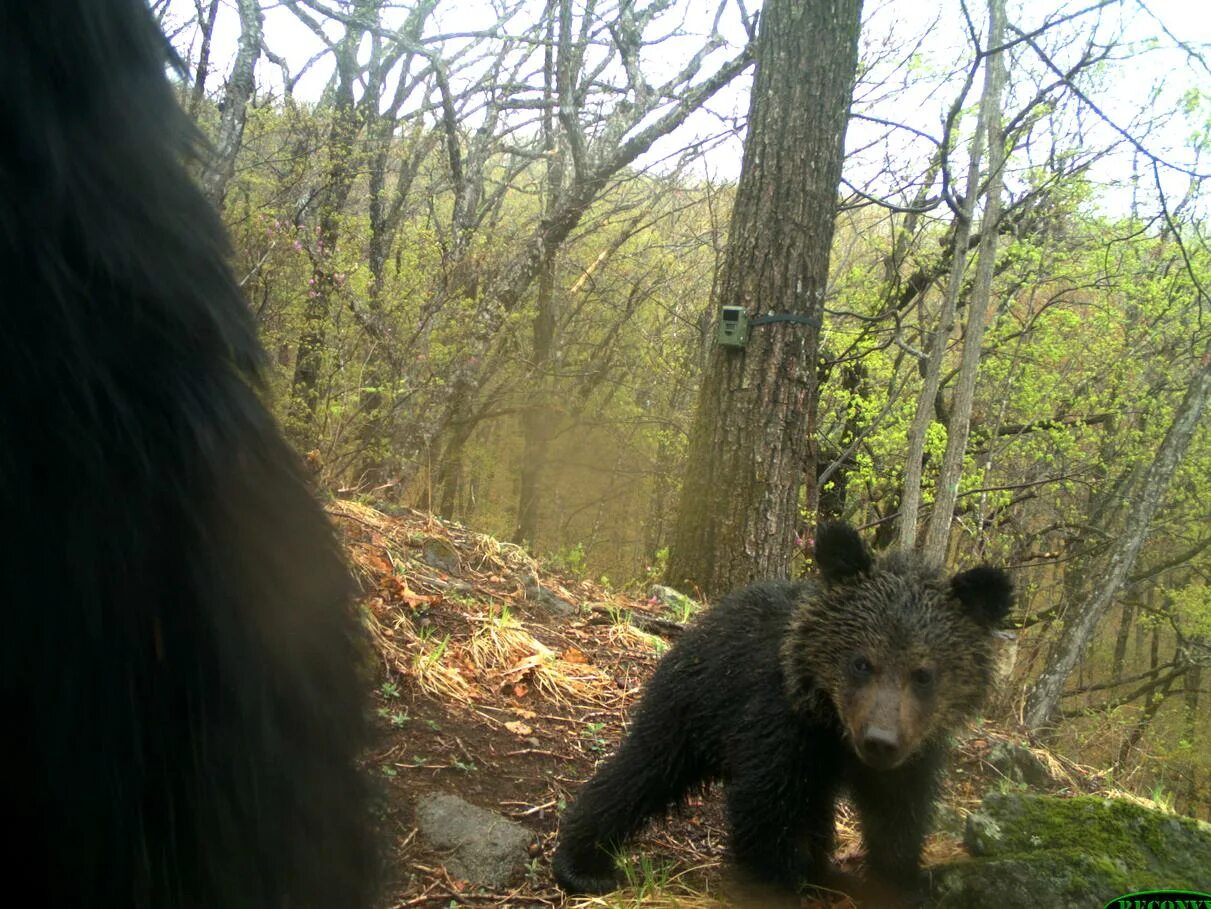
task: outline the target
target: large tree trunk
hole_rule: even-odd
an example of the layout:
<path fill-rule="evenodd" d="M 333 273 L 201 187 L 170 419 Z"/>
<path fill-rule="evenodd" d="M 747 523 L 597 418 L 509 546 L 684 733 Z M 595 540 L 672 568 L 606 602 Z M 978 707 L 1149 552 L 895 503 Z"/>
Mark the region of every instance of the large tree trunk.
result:
<path fill-rule="evenodd" d="M 814 468 L 810 463 L 808 429 L 817 400 L 816 361 L 847 118 L 857 58 L 861 0 L 770 0 L 763 9 L 757 43 L 757 60 L 743 164 L 717 303 L 744 306 L 751 315 L 774 313 L 808 317 L 815 325 L 784 321 L 754 328 L 746 349 L 713 348 L 704 378 L 690 442 L 687 475 L 673 536 L 668 580 L 714 595 L 761 577 L 787 577 L 793 553 L 801 485 Z"/>
<path fill-rule="evenodd" d="M 1165 494 L 1190 442 L 1211 393 L 1211 354 L 1207 354 L 1198 366 L 1171 424 L 1129 507 L 1125 526 L 1115 539 L 1108 553 L 1104 578 L 1087 600 L 1069 616 L 1051 653 L 1047 665 L 1030 692 L 1025 713 L 1025 723 L 1031 730 L 1038 730 L 1047 725 L 1056 713 L 1066 681 L 1089 643 L 1100 621 L 1132 570 L 1147 535 L 1150 523 Z"/>

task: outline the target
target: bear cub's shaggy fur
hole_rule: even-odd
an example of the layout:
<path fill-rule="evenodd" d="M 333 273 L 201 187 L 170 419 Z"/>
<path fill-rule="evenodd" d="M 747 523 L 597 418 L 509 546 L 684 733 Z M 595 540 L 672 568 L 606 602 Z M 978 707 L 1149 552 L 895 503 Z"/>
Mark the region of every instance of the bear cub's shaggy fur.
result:
<path fill-rule="evenodd" d="M 600 893 L 616 888 L 614 853 L 651 818 L 662 815 L 691 792 L 713 781 L 724 781 L 732 858 L 744 880 L 786 894 L 829 880 L 836 799 L 846 791 L 859 812 L 866 849 L 869 892 L 916 899 L 922 887 L 920 860 L 950 732 L 978 709 L 990 687 L 994 663 L 994 633 L 1010 608 L 1011 585 L 1004 571 L 982 566 L 948 578 L 913 554 L 892 554 L 876 562 L 852 528 L 833 524 L 820 530 L 815 549 L 820 579 L 759 584 L 734 593 L 706 612 L 661 661 L 632 719 L 630 731 L 617 753 L 601 766 L 564 815 L 553 865 L 557 881 L 570 893 Z"/>

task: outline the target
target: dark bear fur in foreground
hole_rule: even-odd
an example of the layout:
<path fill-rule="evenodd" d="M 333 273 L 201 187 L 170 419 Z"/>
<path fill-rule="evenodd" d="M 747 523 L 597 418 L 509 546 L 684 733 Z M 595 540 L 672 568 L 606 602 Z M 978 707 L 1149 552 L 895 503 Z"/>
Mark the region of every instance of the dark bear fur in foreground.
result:
<path fill-rule="evenodd" d="M 704 614 L 662 660 L 647 687 L 619 751 L 598 769 L 563 817 L 553 866 L 557 880 L 568 892 L 599 893 L 616 888 L 614 853 L 646 823 L 709 782 L 724 781 L 732 857 L 743 880 L 786 896 L 806 885 L 830 883 L 836 799 L 847 791 L 859 812 L 867 854 L 868 893 L 912 901 L 923 888 L 920 860 L 951 730 L 977 710 L 990 687 L 994 665 L 994 631 L 1009 611 L 1011 588 L 1005 573 L 983 566 L 949 578 L 912 555 L 895 554 L 875 562 L 853 529 L 838 524 L 822 529 L 815 548 L 820 580 L 758 584 L 727 597 Z"/>
<path fill-rule="evenodd" d="M 228 265 L 223 228 L 185 170 L 194 138 L 166 80 L 167 45 L 142 0 L 46 0 L 0 3 L 0 276 L 4 323 L 0 331 L 0 474 L 7 542 L 0 546 L 3 660 L 8 889 L 32 905 L 218 909 L 368 906 L 377 863 L 367 824 L 365 787 L 354 761 L 365 742 L 363 700 L 356 670 L 359 634 L 347 571 L 328 521 L 310 496 L 293 456 L 258 396 L 259 349 L 252 320 Z"/>

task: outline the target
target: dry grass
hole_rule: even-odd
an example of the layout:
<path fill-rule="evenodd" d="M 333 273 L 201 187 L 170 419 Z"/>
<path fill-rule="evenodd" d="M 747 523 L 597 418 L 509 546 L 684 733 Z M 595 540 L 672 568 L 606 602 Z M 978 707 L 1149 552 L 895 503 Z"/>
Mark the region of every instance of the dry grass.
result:
<path fill-rule="evenodd" d="M 350 544 L 350 557 L 363 589 L 373 593 L 367 598 L 366 623 L 379 654 L 390 671 L 410 678 L 426 693 L 463 706 L 489 701 L 512 686 L 531 686 L 556 705 L 571 702 L 610 706 L 617 703 L 617 687 L 610 673 L 590 663 L 571 641 L 560 647 L 541 641 L 560 635 L 548 622 L 528 620 L 519 608 L 524 602 L 524 575 L 540 576 L 540 565 L 520 547 L 426 517 L 408 524 L 360 504 L 342 501 L 329 504 L 329 514 L 370 531 L 369 537 Z M 447 541 L 461 556 L 461 571 L 457 582 L 411 553 L 431 537 Z M 608 638 L 624 652 L 662 648 L 661 640 L 622 623 L 610 627 Z M 445 614 L 431 623 L 429 611 L 443 608 Z M 594 599 L 609 599 L 609 592 L 593 589 Z M 568 593 L 564 586 L 551 584 L 557 592 Z"/>

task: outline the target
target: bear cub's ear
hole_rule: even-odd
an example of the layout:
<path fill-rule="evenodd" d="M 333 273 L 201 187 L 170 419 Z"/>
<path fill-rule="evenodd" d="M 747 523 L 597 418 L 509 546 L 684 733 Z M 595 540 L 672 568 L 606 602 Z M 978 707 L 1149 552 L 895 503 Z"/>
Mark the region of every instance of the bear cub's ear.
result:
<path fill-rule="evenodd" d="M 817 567 L 827 583 L 840 583 L 853 579 L 870 571 L 873 565 L 872 557 L 854 528 L 842 523 L 829 523 L 821 526 L 817 533 L 814 550 Z"/>
<path fill-rule="evenodd" d="M 983 625 L 990 627 L 997 627 L 1009 613 L 1012 599 L 1012 583 L 1007 573 L 1001 569 L 988 566 L 981 566 L 955 575 L 951 581 L 952 594 L 959 600 L 971 618 Z"/>

